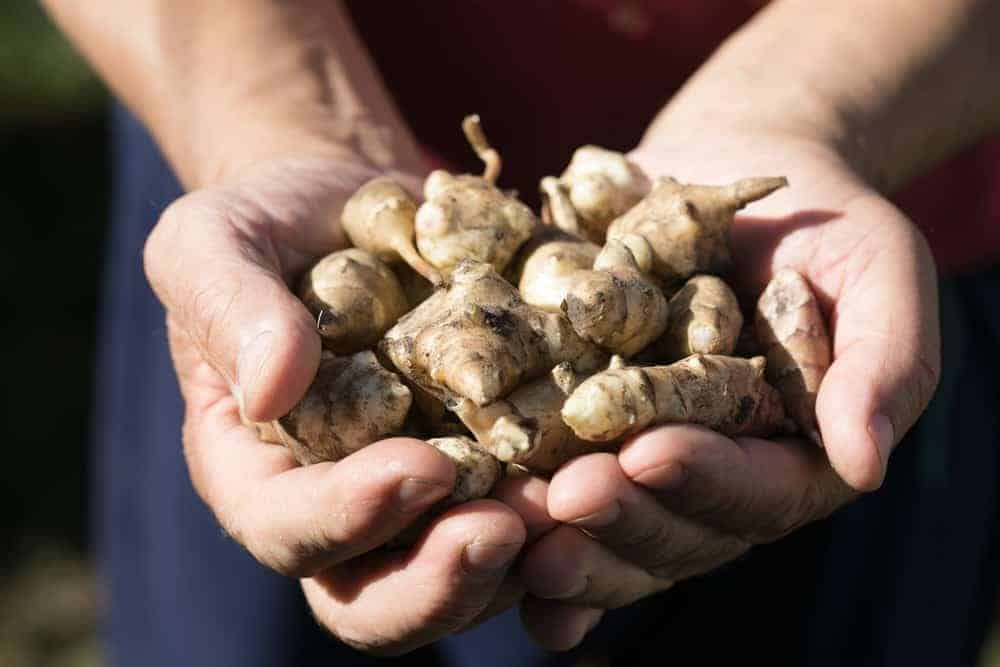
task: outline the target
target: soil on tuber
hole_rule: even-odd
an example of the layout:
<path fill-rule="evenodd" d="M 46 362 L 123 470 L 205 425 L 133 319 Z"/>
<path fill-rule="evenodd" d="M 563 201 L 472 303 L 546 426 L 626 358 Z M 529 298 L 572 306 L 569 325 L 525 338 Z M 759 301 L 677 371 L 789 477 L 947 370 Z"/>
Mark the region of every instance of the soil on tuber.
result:
<path fill-rule="evenodd" d="M 408 379 L 442 398 L 451 396 L 468 398 L 478 405 L 486 405 L 506 395 L 521 383 L 542 375 L 561 361 L 570 361 L 579 372 L 590 372 L 600 367 L 607 358 L 597 347 L 579 337 L 563 314 L 545 312 L 524 302 L 519 293 L 488 264 L 464 260 L 455 270 L 448 288 L 440 290 L 400 320 L 384 337 L 379 348 Z"/>
<path fill-rule="evenodd" d="M 757 337 L 767 356 L 767 376 L 781 393 L 787 412 L 806 437 L 822 447 L 822 441 L 815 415 L 816 396 L 823 377 L 831 362 L 831 343 L 819 304 L 806 279 L 795 270 L 786 268 L 778 272 L 772 279 L 758 300 L 755 325 Z"/>
<path fill-rule="evenodd" d="M 559 178 L 549 177 L 541 179 L 540 190 L 543 196 L 542 220 L 579 237 L 598 243 L 603 243 L 608 226 L 616 218 L 624 214 L 649 192 L 651 185 L 645 173 L 622 153 L 588 145 L 575 150 L 568 167 Z"/>
<path fill-rule="evenodd" d="M 777 391 L 767 383 L 764 377 L 766 362 L 762 356 L 751 359 L 698 354 L 666 366 L 610 368 L 587 379 L 570 395 L 562 409 L 563 419 L 581 439 L 595 441 L 608 441 L 635 433 L 653 425 L 668 423 L 687 423 L 705 426 L 728 436 L 768 436 L 786 428 L 784 411 Z"/>
<path fill-rule="evenodd" d="M 370 252 L 383 261 L 391 263 L 401 260 L 433 284 L 439 284 L 442 280 L 441 274 L 421 257 L 414 244 L 414 229 L 417 205 L 409 193 L 395 181 L 387 177 L 378 177 L 365 183 L 346 203 L 341 216 L 341 225 L 353 245 L 358 248 Z"/>
<path fill-rule="evenodd" d="M 743 318 L 736 296 L 726 283 L 718 277 L 707 275 L 696 275 L 687 281 L 684 285 L 669 301 L 667 327 L 663 334 L 656 342 L 661 358 L 668 361 L 674 361 L 695 353 L 722 355 L 733 355 L 743 323 Z"/>
<path fill-rule="evenodd" d="M 513 195 L 501 191 L 495 184 L 500 168 L 500 155 L 488 145 L 477 116 L 469 116 L 462 125 L 470 143 L 487 165 L 482 176 L 463 174 L 455 175 L 443 170 L 436 170 L 429 175 L 424 186 L 425 201 L 418 210 L 415 218 L 416 244 L 422 256 L 446 276 L 465 258 L 489 263 L 501 274 L 521 245 L 530 238 L 538 222 L 533 212 Z"/>
<path fill-rule="evenodd" d="M 324 347 L 338 354 L 349 354 L 371 348 L 396 321 L 409 310 L 409 304 L 402 287 L 390 268 L 371 254 L 354 247 L 329 254 L 311 268 L 302 279 L 298 292 L 299 297 L 316 318 L 317 328 L 323 340 Z"/>
<path fill-rule="evenodd" d="M 697 273 L 724 273 L 731 264 L 730 234 L 729 229 L 736 212 L 752 202 L 762 198 L 788 184 L 785 178 L 747 178 L 725 186 L 684 185 L 671 178 L 657 180 L 649 195 L 612 223 L 607 232 L 607 239 L 620 239 L 629 233 L 644 237 L 654 253 L 653 272 L 667 282 L 684 280 Z"/>

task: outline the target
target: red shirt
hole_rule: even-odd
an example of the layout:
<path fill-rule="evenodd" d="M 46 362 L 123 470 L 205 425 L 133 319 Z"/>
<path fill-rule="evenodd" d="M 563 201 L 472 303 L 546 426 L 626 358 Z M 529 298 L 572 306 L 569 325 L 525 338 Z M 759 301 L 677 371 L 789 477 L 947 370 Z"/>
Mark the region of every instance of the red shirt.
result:
<path fill-rule="evenodd" d="M 531 201 L 541 175 L 560 172 L 577 146 L 586 142 L 626 151 L 636 144 L 649 121 L 718 45 L 765 3 L 752 0 L 647 1 L 627 0 L 438 0 L 416 3 L 357 1 L 351 4 L 352 15 L 404 115 L 423 144 L 446 161 L 472 171 L 480 169 L 457 129 L 463 114 L 474 110 L 486 116 L 491 141 L 502 148 L 506 164 L 517 165 L 504 180 Z M 1000 260 L 1000 140 L 984 142 L 917 180 L 894 200 L 925 231 L 942 269 L 959 269 Z"/>

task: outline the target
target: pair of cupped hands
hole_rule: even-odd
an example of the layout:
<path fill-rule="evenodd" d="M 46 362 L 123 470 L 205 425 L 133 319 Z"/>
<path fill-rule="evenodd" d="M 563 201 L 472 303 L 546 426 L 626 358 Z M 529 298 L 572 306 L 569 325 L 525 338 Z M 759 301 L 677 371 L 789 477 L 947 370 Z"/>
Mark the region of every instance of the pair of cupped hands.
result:
<path fill-rule="evenodd" d="M 315 373 L 322 350 L 313 319 L 288 287 L 317 258 L 347 244 L 337 222 L 341 206 L 357 187 L 380 172 L 346 151 L 288 155 L 255 164 L 178 200 L 163 215 L 146 245 L 146 273 L 167 310 L 170 345 L 186 406 L 184 449 L 194 486 L 229 534 L 265 565 L 300 581 L 318 622 L 352 647 L 380 654 L 398 654 L 462 630 L 519 603 L 525 627 L 545 647 L 562 651 L 579 643 L 607 609 L 621 607 L 737 558 L 756 544 L 774 541 L 881 485 L 892 450 L 926 406 L 939 378 L 939 350 L 935 269 L 923 236 L 898 209 L 867 185 L 831 147 L 771 133 L 688 141 L 646 140 L 630 156 L 652 176 L 671 175 L 682 181 L 719 184 L 750 176 L 787 175 L 791 186 L 752 206 L 732 228 L 736 262 L 731 282 L 746 299 L 754 299 L 775 269 L 791 266 L 807 277 L 821 299 L 834 341 L 834 360 L 818 393 L 817 413 L 826 449 L 795 439 L 730 439 L 700 427 L 669 424 L 633 437 L 618 453 L 595 453 L 571 461 L 547 480 L 533 477 L 505 478 L 489 498 L 464 504 L 437 518 L 414 547 L 402 552 L 378 548 L 449 492 L 456 472 L 448 459 L 421 441 L 396 437 L 369 446 L 340 461 L 299 467 L 286 449 L 260 442 L 240 418 L 264 422 L 285 414 L 305 392 Z M 419 177 L 392 173 L 414 193 L 420 193 Z"/>

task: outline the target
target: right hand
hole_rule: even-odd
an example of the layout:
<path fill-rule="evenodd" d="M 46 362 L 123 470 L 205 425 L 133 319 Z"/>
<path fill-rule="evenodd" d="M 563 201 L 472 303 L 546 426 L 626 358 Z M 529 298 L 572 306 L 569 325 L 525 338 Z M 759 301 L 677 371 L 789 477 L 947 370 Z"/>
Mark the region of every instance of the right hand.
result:
<path fill-rule="evenodd" d="M 299 579 L 316 618 L 337 637 L 355 648 L 381 654 L 402 653 L 462 628 L 519 593 L 503 578 L 526 539 L 525 526 L 517 513 L 493 499 L 467 503 L 438 518 L 408 551 L 374 551 L 452 489 L 456 472 L 449 459 L 419 440 L 394 438 L 371 445 L 338 462 L 299 467 L 286 448 L 261 442 L 241 420 L 268 421 L 284 415 L 304 394 L 318 368 L 321 346 L 312 316 L 290 291 L 287 283 L 322 255 L 346 244 L 337 220 L 346 197 L 377 172 L 344 155 L 302 155 L 261 162 L 224 183 L 192 192 L 169 207 L 152 233 L 145 248 L 145 271 L 166 309 L 169 341 L 185 404 L 184 449 L 194 487 L 227 531 L 264 565 Z M 418 180 L 390 173 L 418 193 Z"/>

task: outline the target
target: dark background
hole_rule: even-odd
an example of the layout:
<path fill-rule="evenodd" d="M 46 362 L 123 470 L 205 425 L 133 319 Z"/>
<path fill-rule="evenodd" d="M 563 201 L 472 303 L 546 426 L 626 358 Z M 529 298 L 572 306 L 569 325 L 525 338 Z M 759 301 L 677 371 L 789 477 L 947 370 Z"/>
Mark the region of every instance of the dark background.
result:
<path fill-rule="evenodd" d="M 0 665 L 7 667 L 35 666 L 84 667 L 104 664 L 96 629 L 101 606 L 101 587 L 88 553 L 89 414 L 92 403 L 93 357 L 110 183 L 106 92 L 31 0 L 0 1 L 0 231 L 0 274 L 4 306 L 1 348 L 4 352 L 4 457 L 0 475 L 0 605 Z M 995 630 L 979 664 L 1000 667 L 1000 633 Z"/>

